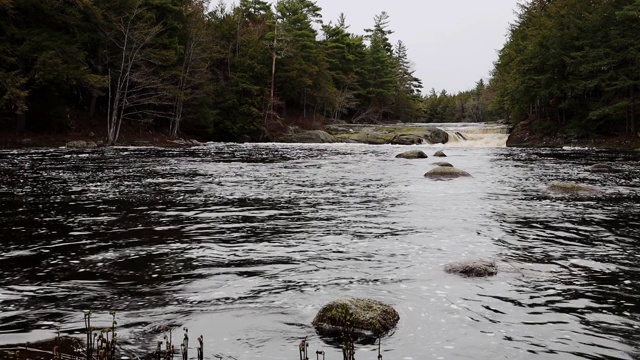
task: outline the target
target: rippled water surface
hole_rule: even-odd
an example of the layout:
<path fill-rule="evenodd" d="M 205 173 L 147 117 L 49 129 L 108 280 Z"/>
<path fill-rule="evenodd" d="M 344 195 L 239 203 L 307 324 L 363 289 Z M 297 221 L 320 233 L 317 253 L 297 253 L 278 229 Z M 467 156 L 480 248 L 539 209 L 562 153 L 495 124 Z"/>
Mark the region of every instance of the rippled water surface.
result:
<path fill-rule="evenodd" d="M 311 351 L 325 349 L 328 359 L 342 359 L 341 350 L 316 335 L 310 323 L 319 307 L 342 296 L 370 297 L 393 305 L 402 316 L 396 331 L 382 340 L 383 359 L 640 359 L 640 155 L 586 150 L 534 150 L 446 147 L 447 161 L 473 174 L 473 178 L 437 182 L 422 177 L 436 159 L 408 160 L 393 158 L 408 147 L 352 145 L 217 144 L 191 149 L 122 148 L 85 151 L 59 150 L 0 151 L 0 345 L 52 337 L 57 327 L 70 334 L 83 332 L 83 310 L 94 309 L 94 323 L 108 325 L 108 310 L 116 310 L 122 339 L 131 349 L 152 349 L 164 325 L 174 326 L 177 338 L 185 325 L 194 339 L 201 333 L 205 340 L 205 358 L 268 359 L 297 359 L 299 339 L 309 335 Z M 466 279 L 443 273 L 443 265 L 452 261 L 477 258 L 496 260 L 500 273 L 489 279 Z M 586 197 L 551 196 L 544 191 L 547 183 L 558 180 L 582 182 L 603 190 L 601 195 Z M 588 166 L 605 160 L 619 170 L 613 173 L 591 173 Z M 376 346 L 358 346 L 357 359 L 377 359 Z M 436 147 L 416 147 L 433 154 Z"/>

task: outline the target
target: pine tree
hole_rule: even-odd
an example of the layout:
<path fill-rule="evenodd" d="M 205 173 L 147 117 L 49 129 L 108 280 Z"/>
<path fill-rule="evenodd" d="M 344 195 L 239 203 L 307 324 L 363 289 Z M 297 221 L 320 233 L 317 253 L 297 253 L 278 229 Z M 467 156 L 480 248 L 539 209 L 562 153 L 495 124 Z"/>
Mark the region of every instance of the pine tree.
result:
<path fill-rule="evenodd" d="M 366 112 L 359 116 L 360 119 L 371 120 L 376 121 L 386 117 L 387 118 L 391 117 L 393 101 L 397 90 L 397 79 L 396 64 L 393 52 L 393 47 L 389 40 L 389 35 L 394 32 L 388 29 L 389 23 L 389 16 L 385 11 L 374 17 L 374 27 L 371 29 L 366 29 L 367 34 L 365 38 L 370 42 L 367 51 L 367 59 L 364 70 L 368 75 L 364 84 L 364 89 L 369 101 L 369 107 Z"/>

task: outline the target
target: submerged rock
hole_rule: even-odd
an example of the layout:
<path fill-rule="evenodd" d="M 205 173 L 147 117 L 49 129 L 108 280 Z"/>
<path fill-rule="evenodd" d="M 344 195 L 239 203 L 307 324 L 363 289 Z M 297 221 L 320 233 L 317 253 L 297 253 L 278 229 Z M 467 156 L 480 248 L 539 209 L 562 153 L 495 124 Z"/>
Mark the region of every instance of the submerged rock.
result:
<path fill-rule="evenodd" d="M 393 307 L 376 300 L 361 298 L 345 298 L 332 301 L 321 308 L 313 320 L 312 323 L 318 332 L 324 335 L 333 336 L 340 336 L 347 321 L 352 327 L 354 333 L 360 337 L 374 337 L 381 336 L 387 333 L 395 327 L 399 320 L 399 315 Z"/>
<path fill-rule="evenodd" d="M 594 187 L 587 185 L 570 182 L 552 182 L 547 186 L 547 191 L 554 194 L 565 195 L 593 195 L 601 193 L 601 191 Z"/>
<path fill-rule="evenodd" d="M 436 162 L 432 164 L 435 165 L 443 167 L 453 167 L 453 165 L 451 163 L 447 162 Z"/>
<path fill-rule="evenodd" d="M 497 267 L 495 262 L 491 262 L 483 260 L 466 260 L 447 264 L 444 268 L 445 272 L 462 276 L 467 277 L 482 277 L 493 276 L 497 274 Z"/>
<path fill-rule="evenodd" d="M 467 172 L 463 170 L 453 167 L 443 166 L 439 166 L 432 169 L 423 175 L 428 178 L 435 179 L 440 179 L 445 180 L 457 178 L 462 177 L 470 177 L 471 175 Z"/>
<path fill-rule="evenodd" d="M 400 154 L 396 155 L 396 158 L 415 159 L 428 158 L 427 154 L 420 150 L 410 150 L 412 151 L 407 151 Z"/>
<path fill-rule="evenodd" d="M 613 172 L 616 170 L 611 165 L 604 163 L 596 163 L 590 167 L 590 170 L 593 172 Z"/>
<path fill-rule="evenodd" d="M 447 157 L 447 156 L 443 151 L 439 150 L 435 152 L 433 156 L 438 157 Z"/>

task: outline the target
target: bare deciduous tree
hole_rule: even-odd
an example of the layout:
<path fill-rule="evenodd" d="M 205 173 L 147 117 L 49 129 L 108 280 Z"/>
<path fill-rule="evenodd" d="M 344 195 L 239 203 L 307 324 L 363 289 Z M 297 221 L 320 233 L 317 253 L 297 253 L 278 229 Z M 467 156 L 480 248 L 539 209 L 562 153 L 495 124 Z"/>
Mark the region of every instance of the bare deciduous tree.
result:
<path fill-rule="evenodd" d="M 114 144 L 118 139 L 123 119 L 134 117 L 140 119 L 151 116 L 158 115 L 160 105 L 167 104 L 167 91 L 163 87 L 162 78 L 155 73 L 152 65 L 156 62 L 153 52 L 153 41 L 163 29 L 163 25 L 144 19 L 144 9 L 141 5 L 141 1 L 137 1 L 131 10 L 121 17 L 111 20 L 110 28 L 103 28 L 103 33 L 109 43 L 115 49 L 109 57 L 109 105 L 107 125 L 107 143 Z"/>

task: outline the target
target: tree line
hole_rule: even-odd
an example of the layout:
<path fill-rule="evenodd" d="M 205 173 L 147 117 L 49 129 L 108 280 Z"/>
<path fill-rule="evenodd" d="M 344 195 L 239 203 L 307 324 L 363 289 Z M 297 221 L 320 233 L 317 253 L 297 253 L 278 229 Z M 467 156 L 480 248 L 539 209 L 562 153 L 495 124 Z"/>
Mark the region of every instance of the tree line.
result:
<path fill-rule="evenodd" d="M 520 4 L 515 23 L 510 27 L 508 41 L 499 53 L 490 86 L 497 92 L 492 106 L 496 111 L 511 115 L 514 120 L 528 119 L 551 132 L 563 127 L 577 137 L 599 134 L 638 134 L 638 96 L 640 92 L 640 9 L 640 0 L 532 0 Z"/>
<path fill-rule="evenodd" d="M 344 14 L 334 21 L 323 22 L 318 4 L 309 0 L 280 0 L 273 4 L 260 0 L 240 0 L 237 5 L 211 4 L 206 0 L 0 0 L 0 114 L 4 126 L 14 126 L 20 131 L 64 131 L 73 125 L 73 114 L 104 121 L 108 144 L 117 142 L 123 122 L 138 123 L 165 129 L 172 137 L 185 133 L 211 140 L 234 140 L 240 136 L 276 131 L 288 115 L 308 119 L 345 119 L 356 122 L 374 122 L 390 120 L 418 121 L 422 115 L 421 81 L 415 77 L 403 41 L 391 45 L 388 13 L 382 12 L 373 19 L 372 27 L 361 36 L 350 32 Z"/>
<path fill-rule="evenodd" d="M 359 122 L 407 121 L 418 122 L 485 121 L 505 119 L 515 122 L 528 118 L 553 132 L 562 127 L 579 137 L 604 133 L 638 134 L 638 95 L 640 84 L 640 0 L 530 0 L 519 3 L 516 21 L 510 26 L 507 40 L 498 57 L 489 80 L 479 80 L 472 89 L 454 94 L 433 89 L 422 95 L 422 81 L 415 76 L 404 42 L 390 43 L 390 17 L 385 11 L 375 16 L 371 27 L 361 36 L 350 31 L 345 15 L 325 23 L 320 14 L 321 8 L 312 0 L 280 0 L 273 3 L 260 0 L 240 0 L 237 5 L 211 4 L 206 0 L 0 0 L 0 126 L 21 131 L 60 132 L 75 128 L 74 117 L 82 116 L 105 128 L 108 144 L 117 142 L 123 122 L 158 128 L 175 137 L 184 134 L 210 140 L 234 140 L 247 135 L 255 140 L 286 128 L 287 119 Z"/>

